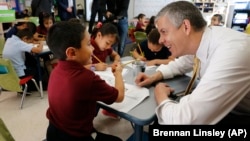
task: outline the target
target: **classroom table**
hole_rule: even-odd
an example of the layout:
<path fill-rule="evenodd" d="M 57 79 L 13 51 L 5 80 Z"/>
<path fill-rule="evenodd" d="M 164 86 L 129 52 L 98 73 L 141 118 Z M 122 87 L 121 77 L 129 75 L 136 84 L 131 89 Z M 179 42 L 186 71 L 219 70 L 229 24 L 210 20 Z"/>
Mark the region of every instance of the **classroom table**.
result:
<path fill-rule="evenodd" d="M 127 141 L 148 141 L 148 137 L 147 133 L 143 131 L 143 127 L 149 125 L 155 121 L 156 119 L 155 109 L 157 106 L 157 104 L 154 97 L 154 86 L 150 86 L 148 87 L 150 95 L 139 104 L 127 113 L 121 112 L 114 109 L 105 104 L 101 103 L 98 102 L 98 105 L 102 108 L 114 113 L 115 114 L 131 122 L 134 126 L 134 133 L 129 137 Z M 190 77 L 186 75 L 181 75 L 183 76 L 177 76 L 174 78 L 161 81 L 166 83 L 171 87 L 175 89 L 175 92 L 172 94 L 175 96 L 179 94 L 184 92 L 190 80 Z M 128 71 L 123 78 L 124 78 L 125 83 L 134 84 L 136 83 L 134 81 L 135 77 L 133 73 L 134 72 L 133 68 L 129 67 L 126 68 L 130 71 Z M 150 75 L 154 73 L 156 69 L 156 66 L 155 68 L 147 69 L 146 68 L 145 73 Z M 126 61 L 133 58 L 129 57 L 125 57 L 121 59 L 123 60 L 121 61 Z"/>
<path fill-rule="evenodd" d="M 48 45 L 45 44 L 43 47 L 43 49 L 41 53 L 39 53 L 35 54 L 35 58 L 37 62 L 38 76 L 39 82 L 40 92 L 42 96 L 43 99 L 43 89 L 42 80 L 42 76 L 41 67 L 42 69 L 40 62 L 41 55 L 42 56 L 47 54 L 51 54 L 51 52 L 48 46 Z"/>

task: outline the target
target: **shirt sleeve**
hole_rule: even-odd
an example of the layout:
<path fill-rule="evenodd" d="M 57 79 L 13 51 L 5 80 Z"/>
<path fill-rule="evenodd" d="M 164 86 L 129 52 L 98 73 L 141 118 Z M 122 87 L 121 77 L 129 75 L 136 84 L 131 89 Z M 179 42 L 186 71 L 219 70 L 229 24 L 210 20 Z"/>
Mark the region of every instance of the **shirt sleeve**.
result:
<path fill-rule="evenodd" d="M 93 84 L 94 84 L 92 89 L 93 91 L 93 95 L 94 93 L 97 101 L 101 101 L 107 104 L 111 104 L 115 102 L 118 96 L 118 90 L 114 87 L 113 87 L 108 84 L 103 80 L 101 79 L 99 75 L 95 75 L 93 79 Z"/>
<path fill-rule="evenodd" d="M 34 45 L 33 44 L 29 44 L 24 42 L 20 42 L 19 47 L 20 45 L 21 50 L 25 52 L 29 52 L 30 53 Z"/>
<path fill-rule="evenodd" d="M 168 64 L 165 65 L 165 64 L 160 65 L 156 70 L 156 71 L 160 71 L 162 74 L 164 79 L 173 78 L 173 77 L 178 75 L 182 75 L 188 72 L 192 71 L 193 64 L 193 60 L 194 56 L 192 55 L 185 55 L 187 56 L 183 56 L 178 58 L 174 61 L 172 61 Z"/>
<path fill-rule="evenodd" d="M 181 98 L 178 104 L 174 102 L 168 101 L 163 101 L 156 109 L 156 113 L 159 119 L 159 124 L 215 124 L 217 123 L 230 112 L 234 109 L 238 107 L 239 103 L 244 105 L 239 106 L 245 106 L 240 108 L 242 113 L 245 107 L 245 111 L 249 111 L 249 105 L 247 102 L 247 100 L 249 104 L 250 79 L 250 75 L 249 60 L 249 54 L 250 50 L 246 48 L 241 48 L 240 44 L 235 48 L 225 49 L 229 47 L 233 42 L 229 42 L 223 45 L 225 48 L 218 46 L 213 54 L 207 58 L 206 66 L 202 68 L 207 67 L 203 75 L 198 84 L 192 93 Z M 239 53 L 241 57 L 234 58 L 235 54 Z M 171 68 L 169 72 L 172 72 Z M 248 104 L 248 109 L 246 106 Z"/>

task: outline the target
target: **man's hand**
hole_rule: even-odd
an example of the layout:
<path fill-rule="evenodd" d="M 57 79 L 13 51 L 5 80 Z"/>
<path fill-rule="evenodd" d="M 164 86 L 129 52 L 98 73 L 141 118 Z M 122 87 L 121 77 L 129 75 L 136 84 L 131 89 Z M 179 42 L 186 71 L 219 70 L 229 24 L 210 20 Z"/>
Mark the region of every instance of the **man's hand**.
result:
<path fill-rule="evenodd" d="M 153 83 L 152 79 L 144 73 L 142 73 L 140 72 L 137 77 L 136 76 L 135 82 L 137 85 L 142 87 L 143 86 L 147 86 Z"/>
<path fill-rule="evenodd" d="M 163 101 L 167 99 L 168 99 L 169 96 L 174 90 L 167 85 L 168 84 L 162 83 L 158 83 L 155 87 L 154 92 L 156 101 L 158 105 Z"/>

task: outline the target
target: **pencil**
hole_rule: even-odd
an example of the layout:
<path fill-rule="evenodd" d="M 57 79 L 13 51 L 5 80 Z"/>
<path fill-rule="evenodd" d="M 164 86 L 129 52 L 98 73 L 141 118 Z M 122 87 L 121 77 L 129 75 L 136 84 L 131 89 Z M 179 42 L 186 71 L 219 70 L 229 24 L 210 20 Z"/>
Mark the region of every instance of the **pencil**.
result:
<path fill-rule="evenodd" d="M 100 63 L 102 63 L 102 62 L 98 57 L 93 54 L 92 56 Z"/>
<path fill-rule="evenodd" d="M 144 58 L 144 55 L 141 49 L 141 47 L 139 43 L 138 42 L 139 51 L 140 49 L 140 53 Z"/>
<path fill-rule="evenodd" d="M 126 63 L 122 64 L 123 67 L 127 65 L 136 61 L 138 61 L 138 59 L 136 59 L 131 61 L 130 61 Z"/>

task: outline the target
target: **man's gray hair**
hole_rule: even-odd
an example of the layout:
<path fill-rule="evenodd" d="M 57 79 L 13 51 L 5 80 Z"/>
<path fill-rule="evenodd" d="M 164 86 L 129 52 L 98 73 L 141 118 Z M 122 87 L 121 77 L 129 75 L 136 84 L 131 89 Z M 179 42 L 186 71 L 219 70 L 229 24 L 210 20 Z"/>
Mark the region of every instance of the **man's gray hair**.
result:
<path fill-rule="evenodd" d="M 173 2 L 167 5 L 159 11 L 156 17 L 155 21 L 157 21 L 159 17 L 166 16 L 172 23 L 177 28 L 179 28 L 184 20 L 186 19 L 189 20 L 191 25 L 195 31 L 201 31 L 207 24 L 200 11 L 193 3 L 186 1 L 175 1 L 177 2 Z"/>

